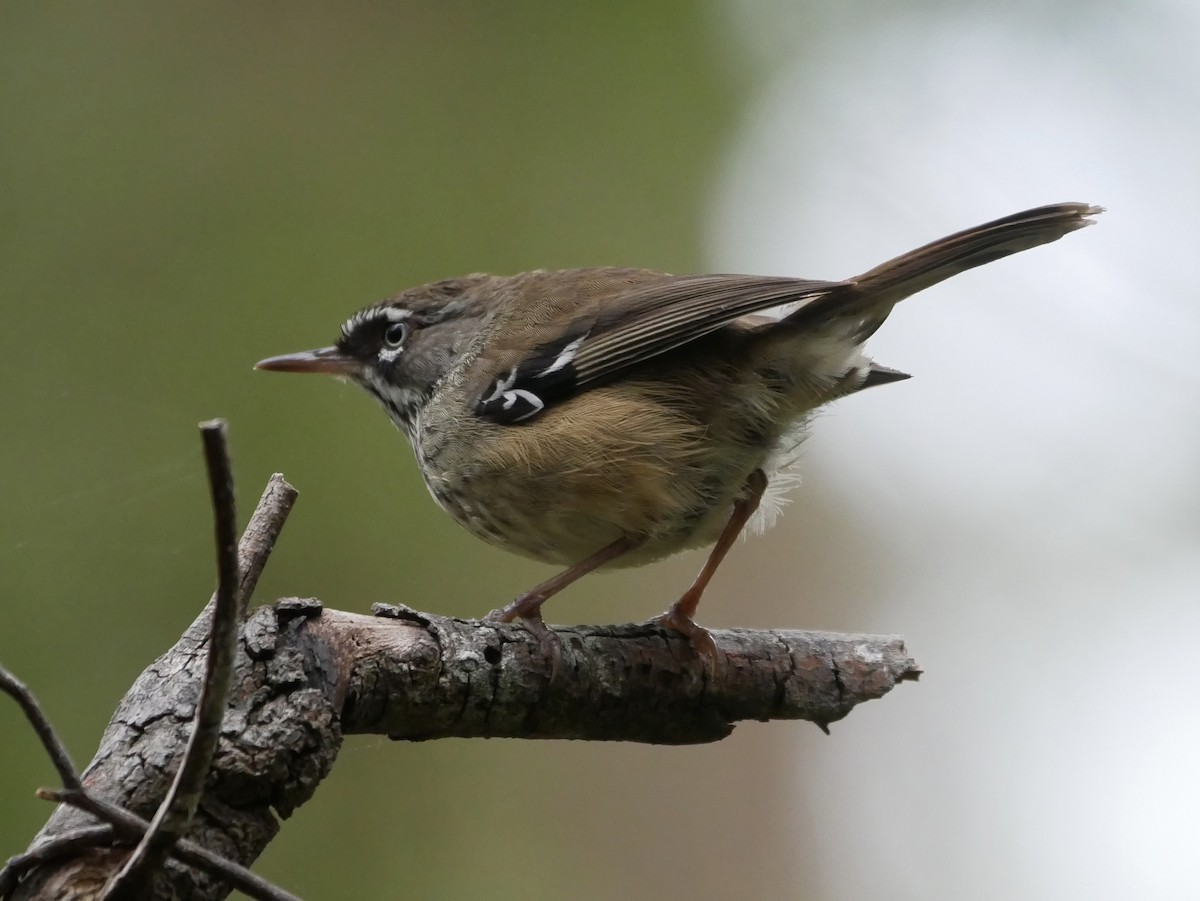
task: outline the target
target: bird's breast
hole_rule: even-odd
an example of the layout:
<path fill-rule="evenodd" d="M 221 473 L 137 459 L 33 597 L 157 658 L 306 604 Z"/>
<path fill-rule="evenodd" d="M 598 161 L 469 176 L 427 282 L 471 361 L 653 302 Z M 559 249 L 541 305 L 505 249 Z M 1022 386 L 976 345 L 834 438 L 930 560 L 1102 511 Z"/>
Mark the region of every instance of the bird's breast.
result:
<path fill-rule="evenodd" d="M 427 487 L 440 506 L 476 536 L 510 551 L 547 562 L 570 565 L 622 537 L 641 541 L 640 549 L 614 562 L 614 566 L 635 565 L 715 541 L 748 477 L 767 457 L 769 447 L 726 441 L 660 384 L 644 387 L 625 383 L 590 390 L 523 425 L 500 425 L 461 415 L 442 422 L 423 420 L 415 446 Z"/>

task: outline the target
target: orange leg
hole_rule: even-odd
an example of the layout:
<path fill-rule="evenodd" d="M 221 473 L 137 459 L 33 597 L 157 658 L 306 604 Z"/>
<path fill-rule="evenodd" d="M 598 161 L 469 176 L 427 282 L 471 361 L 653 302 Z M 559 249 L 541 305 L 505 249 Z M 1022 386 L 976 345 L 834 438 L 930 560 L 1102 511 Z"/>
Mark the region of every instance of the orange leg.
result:
<path fill-rule="evenodd" d="M 627 537 L 623 537 L 522 594 L 506 606 L 493 611 L 486 616 L 485 621 L 507 623 L 520 618 L 525 627 L 538 638 L 544 653 L 552 660 L 552 670 L 556 675 L 561 663 L 561 644 L 557 634 L 544 624 L 541 608 L 545 601 L 580 578 L 606 563 L 639 546 L 641 541 Z"/>
<path fill-rule="evenodd" d="M 694 617 L 702 594 L 721 563 L 747 522 L 757 509 L 767 486 L 767 479 L 762 470 L 754 470 L 747 479 L 745 494 L 734 503 L 731 515 L 700 572 L 685 593 L 664 613 L 653 621 L 688 636 L 696 652 L 714 664 L 719 654 L 716 644 L 709 631 L 695 622 Z"/>

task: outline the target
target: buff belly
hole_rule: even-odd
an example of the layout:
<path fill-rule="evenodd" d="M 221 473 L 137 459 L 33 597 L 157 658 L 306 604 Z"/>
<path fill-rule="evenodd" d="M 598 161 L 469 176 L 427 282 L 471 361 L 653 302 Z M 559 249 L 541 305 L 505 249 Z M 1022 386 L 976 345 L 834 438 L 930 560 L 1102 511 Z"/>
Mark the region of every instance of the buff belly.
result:
<path fill-rule="evenodd" d="M 599 388 L 522 426 L 489 426 L 475 434 L 467 459 L 425 458 L 423 469 L 430 492 L 438 503 L 472 534 L 506 550 L 547 563 L 570 566 L 623 537 L 641 542 L 638 548 L 609 563 L 606 568 L 635 567 L 686 549 L 709 545 L 717 539 L 750 473 L 764 465 L 772 449 L 757 443 L 732 443 L 686 416 L 687 405 L 664 405 L 659 397 L 631 395 L 627 387 L 617 396 L 612 388 Z"/>

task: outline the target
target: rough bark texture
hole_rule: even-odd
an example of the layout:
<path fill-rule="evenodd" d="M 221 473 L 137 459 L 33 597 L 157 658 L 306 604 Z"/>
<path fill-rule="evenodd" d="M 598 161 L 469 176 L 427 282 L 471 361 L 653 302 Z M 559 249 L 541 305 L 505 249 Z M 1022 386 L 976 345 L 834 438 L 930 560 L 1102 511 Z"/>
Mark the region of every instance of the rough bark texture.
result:
<path fill-rule="evenodd" d="M 398 739 L 486 736 L 620 740 L 681 744 L 712 741 L 728 736 L 737 720 L 807 719 L 823 726 L 846 715 L 857 703 L 877 697 L 920 672 L 897 637 L 778 631 L 718 631 L 713 634 L 728 659 L 711 673 L 683 639 L 652 626 L 562 627 L 563 665 L 555 678 L 535 639 L 521 628 L 450 619 L 399 608 L 381 608 L 375 617 L 323 609 L 316 600 L 286 599 L 255 611 L 242 627 L 230 706 L 190 839 L 248 866 L 279 830 L 278 821 L 308 799 L 331 768 L 345 733 L 385 734 Z M 168 789 L 186 741 L 204 670 L 205 614 L 172 649 L 143 672 L 119 707 L 83 780 L 90 790 L 150 818 Z M 129 851 L 119 848 L 94 850 L 60 865 L 42 867 L 20 885 L 15 898 L 92 898 Z M 224 898 L 229 889 L 218 881 L 172 860 L 151 884 L 151 898 Z M 94 822 L 88 814 L 60 806 L 39 835 L 39 841 Z"/>
<path fill-rule="evenodd" d="M 673 744 L 701 743 L 725 738 L 738 720 L 805 719 L 824 726 L 845 716 L 857 703 L 882 696 L 900 680 L 915 678 L 918 671 L 899 637 L 788 631 L 713 631 L 727 661 L 710 673 L 684 638 L 654 625 L 556 627 L 563 643 L 563 666 L 555 679 L 537 641 L 521 628 L 445 618 L 394 608 L 381 608 L 399 621 L 327 610 L 313 628 L 325 631 L 334 647 L 352 648 L 355 661 L 346 690 L 342 724 L 347 732 L 380 733 L 407 739 L 479 736 L 633 741 Z"/>

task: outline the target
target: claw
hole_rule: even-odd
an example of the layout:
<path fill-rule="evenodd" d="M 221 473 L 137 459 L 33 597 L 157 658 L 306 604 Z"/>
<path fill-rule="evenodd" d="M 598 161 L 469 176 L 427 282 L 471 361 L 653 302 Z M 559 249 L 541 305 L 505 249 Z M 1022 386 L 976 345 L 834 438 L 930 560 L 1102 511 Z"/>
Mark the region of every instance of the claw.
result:
<path fill-rule="evenodd" d="M 514 602 L 501 608 L 494 609 L 484 616 L 483 621 L 492 624 L 505 624 L 510 623 L 519 617 L 519 613 L 513 611 Z"/>
<path fill-rule="evenodd" d="M 557 677 L 562 667 L 562 640 L 556 632 L 546 625 L 540 611 L 543 598 L 536 597 L 531 601 L 530 595 L 523 595 L 504 607 L 492 611 L 484 617 L 484 621 L 490 623 L 510 623 L 519 619 L 523 627 L 538 641 L 543 657 L 549 660 L 551 669 L 551 684 Z"/>
<path fill-rule="evenodd" d="M 551 670 L 551 684 L 555 681 L 562 667 L 562 641 L 558 633 L 547 626 L 540 613 L 522 618 L 522 624 L 537 640 L 544 658 L 549 659 Z"/>
<path fill-rule="evenodd" d="M 710 674 L 715 671 L 717 665 L 725 662 L 725 654 L 719 647 L 709 630 L 695 622 L 690 616 L 678 609 L 678 605 L 672 605 L 667 611 L 650 621 L 686 636 L 697 655 L 703 659 Z"/>

